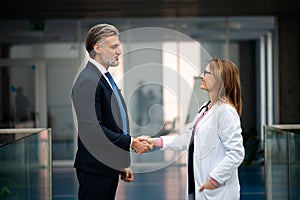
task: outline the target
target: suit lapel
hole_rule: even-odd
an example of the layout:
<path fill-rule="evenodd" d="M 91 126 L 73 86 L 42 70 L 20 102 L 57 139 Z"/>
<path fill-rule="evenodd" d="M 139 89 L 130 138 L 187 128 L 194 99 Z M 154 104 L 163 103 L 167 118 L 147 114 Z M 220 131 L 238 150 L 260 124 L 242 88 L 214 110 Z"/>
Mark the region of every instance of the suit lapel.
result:
<path fill-rule="evenodd" d="M 90 62 L 88 62 L 87 65 L 87 67 L 94 71 L 95 73 L 99 75 L 101 83 L 102 83 L 107 91 L 109 91 L 109 98 L 111 98 L 113 102 L 112 103 L 117 106 L 118 106 L 118 103 L 115 95 L 111 87 L 107 81 L 104 76 L 94 64 Z M 128 130 L 127 131 L 129 134 L 129 129 L 128 116 L 127 109 L 124 98 L 123 97 L 120 90 L 117 85 L 117 91 L 120 97 L 124 108 L 126 113 L 127 123 Z M 116 110 L 118 113 L 119 118 L 121 119 L 121 113 L 120 109 L 116 109 Z"/>

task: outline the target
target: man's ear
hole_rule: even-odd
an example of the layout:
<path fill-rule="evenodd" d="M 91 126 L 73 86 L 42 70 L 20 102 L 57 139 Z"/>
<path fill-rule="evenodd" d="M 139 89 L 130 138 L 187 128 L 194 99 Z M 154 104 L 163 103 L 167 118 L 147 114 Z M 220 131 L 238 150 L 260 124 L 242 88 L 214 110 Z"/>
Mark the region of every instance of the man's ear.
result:
<path fill-rule="evenodd" d="M 102 50 L 102 48 L 99 44 L 95 44 L 94 46 L 94 50 L 97 54 L 101 54 Z"/>

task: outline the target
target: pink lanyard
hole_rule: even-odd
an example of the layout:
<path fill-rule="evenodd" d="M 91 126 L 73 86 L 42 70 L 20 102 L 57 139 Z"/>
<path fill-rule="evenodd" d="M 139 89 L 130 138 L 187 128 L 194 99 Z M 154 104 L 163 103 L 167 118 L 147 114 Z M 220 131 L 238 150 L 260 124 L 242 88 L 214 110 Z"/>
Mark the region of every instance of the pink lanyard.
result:
<path fill-rule="evenodd" d="M 192 144 L 194 140 L 194 136 L 195 134 L 196 128 L 198 124 L 205 115 L 207 113 L 207 109 L 197 120 L 194 125 L 192 129 L 192 136 L 190 142 L 190 144 Z"/>

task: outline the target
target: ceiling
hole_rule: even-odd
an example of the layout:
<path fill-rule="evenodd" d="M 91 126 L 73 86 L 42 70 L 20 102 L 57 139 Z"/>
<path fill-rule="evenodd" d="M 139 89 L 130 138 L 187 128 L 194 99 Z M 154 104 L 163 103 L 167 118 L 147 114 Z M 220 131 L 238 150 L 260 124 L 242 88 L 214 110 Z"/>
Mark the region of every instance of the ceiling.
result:
<path fill-rule="evenodd" d="M 25 18 L 29 19 L 54 18 L 107 18 L 140 17 L 184 17 L 207 16 L 213 16 L 268 15 L 297 14 L 300 9 L 300 5 L 299 1 L 293 0 L 253 0 L 249 1 L 235 0 L 12 0 L 1 0 L 0 7 L 0 19 L 18 19 Z"/>
<path fill-rule="evenodd" d="M 174 18 L 139 18 L 85 19 L 57 19 L 35 20 L 0 20 L 0 43 L 7 44 L 34 43 L 57 42 L 74 42 L 83 41 L 88 29 L 95 24 L 100 23 L 111 23 L 120 29 L 120 32 L 131 30 L 138 28 L 143 28 L 147 31 L 134 35 L 132 40 L 138 41 L 140 40 L 144 41 L 163 40 L 173 39 L 178 36 L 170 36 L 171 31 L 161 31 L 156 31 L 151 34 L 150 28 L 159 28 L 170 29 L 174 33 L 178 32 L 195 40 L 204 41 L 217 42 L 226 40 L 226 35 L 228 35 L 230 41 L 253 40 L 257 39 L 269 32 L 274 32 L 274 17 L 265 16 L 259 17 L 241 17 L 196 17 Z M 147 37 L 144 35 L 150 35 Z"/>
<path fill-rule="evenodd" d="M 143 27 L 161 27 L 171 29 L 183 33 L 196 40 L 209 41 L 224 41 L 227 35 L 230 40 L 250 40 L 257 39 L 268 32 L 274 31 L 276 16 L 296 14 L 300 11 L 300 1 L 286 0 L 253 0 L 249 1 L 233 0 L 125 0 L 59 0 L 16 0 L 12 1 L 8 0 L 1 0 L 0 5 L 0 43 L 32 43 L 55 42 L 74 42 L 83 40 L 88 29 L 93 25 L 97 23 L 112 23 L 122 31 Z M 165 40 L 164 36 L 157 35 Z"/>

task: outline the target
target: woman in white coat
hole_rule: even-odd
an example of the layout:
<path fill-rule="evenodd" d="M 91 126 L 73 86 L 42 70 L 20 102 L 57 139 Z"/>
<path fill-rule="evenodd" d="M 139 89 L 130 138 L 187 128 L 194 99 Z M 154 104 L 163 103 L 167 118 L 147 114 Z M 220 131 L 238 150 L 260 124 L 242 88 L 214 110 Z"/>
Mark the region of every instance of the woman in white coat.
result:
<path fill-rule="evenodd" d="M 208 62 L 204 72 L 201 75 L 202 82 L 200 88 L 207 91 L 209 94 L 210 100 L 202 105 L 199 111 L 190 125 L 186 130 L 184 134 L 180 134 L 177 136 L 163 136 L 159 138 L 151 138 L 143 137 L 154 146 L 159 147 L 163 150 L 187 150 L 187 185 L 185 199 L 190 200 L 194 199 L 199 200 L 236 200 L 240 199 L 240 187 L 238 175 L 238 168 L 244 158 L 244 151 L 241 125 L 240 120 L 242 109 L 241 92 L 239 74 L 236 65 L 228 60 L 213 59 Z"/>

